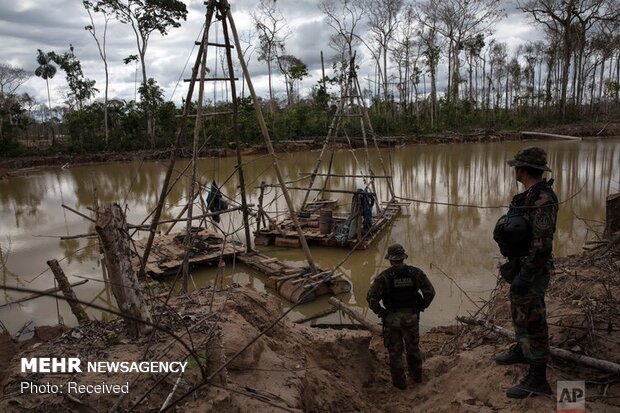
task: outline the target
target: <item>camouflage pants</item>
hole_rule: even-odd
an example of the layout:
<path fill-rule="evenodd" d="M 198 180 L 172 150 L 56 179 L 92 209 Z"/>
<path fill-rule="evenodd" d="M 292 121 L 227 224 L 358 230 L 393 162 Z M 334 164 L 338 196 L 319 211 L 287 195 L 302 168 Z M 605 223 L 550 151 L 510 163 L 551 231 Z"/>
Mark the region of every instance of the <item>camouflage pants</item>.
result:
<path fill-rule="evenodd" d="M 405 370 L 403 360 L 403 351 L 406 350 L 406 357 L 408 370 L 411 375 L 416 371 L 421 371 L 422 359 L 419 347 L 419 314 L 416 312 L 399 312 L 388 313 L 384 320 L 384 342 L 389 354 L 389 358 L 390 368 L 393 380 L 396 378 L 402 380 L 405 376 Z"/>
<path fill-rule="evenodd" d="M 515 330 L 516 338 L 525 356 L 531 363 L 536 364 L 546 363 L 549 357 L 549 348 L 548 327 L 546 319 L 546 308 L 544 298 L 544 292 L 531 291 L 522 296 L 511 294 L 511 312 Z"/>

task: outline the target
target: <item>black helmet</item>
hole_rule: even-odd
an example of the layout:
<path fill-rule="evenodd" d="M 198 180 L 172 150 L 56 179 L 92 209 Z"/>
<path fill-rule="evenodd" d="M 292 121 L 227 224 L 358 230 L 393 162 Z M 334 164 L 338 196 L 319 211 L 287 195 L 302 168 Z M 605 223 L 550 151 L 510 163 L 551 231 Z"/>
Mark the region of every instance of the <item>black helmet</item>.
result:
<path fill-rule="evenodd" d="M 501 254 L 506 257 L 518 257 L 527 255 L 532 238 L 532 231 L 530 222 L 523 214 L 508 214 L 502 216 L 497 222 L 493 234 L 493 238 L 499 244 Z"/>

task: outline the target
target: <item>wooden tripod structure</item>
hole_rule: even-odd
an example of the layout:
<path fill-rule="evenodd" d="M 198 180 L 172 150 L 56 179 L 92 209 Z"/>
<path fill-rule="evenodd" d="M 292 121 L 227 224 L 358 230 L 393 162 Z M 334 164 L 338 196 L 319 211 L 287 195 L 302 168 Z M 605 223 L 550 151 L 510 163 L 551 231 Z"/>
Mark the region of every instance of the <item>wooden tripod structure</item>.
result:
<path fill-rule="evenodd" d="M 183 290 L 187 292 L 189 254 L 187 253 L 192 243 L 192 239 L 193 201 L 196 196 L 196 165 L 199 137 L 204 117 L 213 115 L 203 111 L 203 103 L 205 82 L 214 81 L 223 81 L 230 82 L 232 98 L 232 123 L 236 146 L 237 170 L 241 192 L 241 203 L 247 250 L 252 251 L 248 207 L 245 191 L 245 184 L 242 166 L 238 122 L 238 107 L 232 53 L 233 48 L 237 50 L 237 56 L 253 101 L 255 111 L 266 146 L 272 158 L 278 181 L 282 189 L 288 207 L 292 214 L 295 227 L 312 273 L 318 273 L 302 230 L 297 220 L 295 210 L 277 159 L 274 149 L 250 75 L 242 53 L 238 35 L 228 0 L 209 0 L 204 3 L 207 7 L 205 26 L 192 72 L 179 127 L 157 205 L 149 228 L 150 232 L 141 260 L 140 275 L 144 275 L 147 261 L 152 247 L 156 229 L 158 225 L 179 150 L 180 140 L 185 132 L 187 117 L 193 117 L 189 113 L 195 87 L 198 83 L 198 101 L 193 138 L 192 170 L 189 191 L 189 203 L 187 209 L 187 222 L 185 242 L 186 253 L 183 262 Z M 206 78 L 208 46 L 218 48 L 225 48 L 228 73 L 228 77 L 214 78 Z M 224 43 L 209 42 L 209 32 L 213 25 L 220 23 L 224 38 Z"/>
<path fill-rule="evenodd" d="M 372 138 L 384 175 L 380 176 L 386 179 L 391 200 L 395 199 L 392 179 L 380 154 L 374 130 L 371 123 L 366 104 L 361 95 L 361 90 L 356 70 L 355 53 L 349 61 L 349 70 L 342 89 L 340 99 L 326 136 L 323 146 L 313 171 L 310 174 L 310 181 L 302 205 L 301 210 L 305 207 L 317 176 L 321 175 L 326 177 L 316 199 L 320 199 L 325 190 L 331 174 L 336 138 L 340 132 L 344 133 L 351 146 L 350 141 L 344 130 L 345 118 L 358 118 L 363 141 L 365 153 L 365 169 L 359 177 L 363 177 L 367 187 L 372 187 L 372 192 L 376 194 L 375 179 L 379 177 L 374 172 L 371 167 L 368 143 L 368 134 Z M 328 172 L 324 174 L 317 174 L 330 141 L 333 142 L 331 157 L 328 166 Z M 381 213 L 379 202 L 376 202 L 377 213 Z M 370 179 L 366 183 L 366 178 Z"/>

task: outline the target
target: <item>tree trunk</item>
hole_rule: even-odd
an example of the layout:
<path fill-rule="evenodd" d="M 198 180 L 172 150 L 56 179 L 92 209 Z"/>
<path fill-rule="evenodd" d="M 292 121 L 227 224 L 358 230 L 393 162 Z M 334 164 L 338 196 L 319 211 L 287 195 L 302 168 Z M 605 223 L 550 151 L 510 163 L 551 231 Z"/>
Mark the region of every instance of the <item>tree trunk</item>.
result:
<path fill-rule="evenodd" d="M 109 80 L 109 74 L 107 61 L 104 61 L 105 77 L 105 81 L 104 104 L 104 125 L 105 143 L 106 149 L 109 143 L 109 120 L 108 116 L 109 112 L 108 107 L 108 102 Z"/>
<path fill-rule="evenodd" d="M 130 253 L 130 244 L 127 226 L 121 207 L 117 204 L 106 204 L 96 222 L 96 230 L 99 236 L 104 253 L 104 258 L 110 281 L 110 285 L 120 311 L 130 317 L 125 319 L 128 333 L 134 337 L 148 333 L 152 327 L 137 320 L 152 323 L 148 304 L 143 298 L 139 283 L 131 264 Z"/>

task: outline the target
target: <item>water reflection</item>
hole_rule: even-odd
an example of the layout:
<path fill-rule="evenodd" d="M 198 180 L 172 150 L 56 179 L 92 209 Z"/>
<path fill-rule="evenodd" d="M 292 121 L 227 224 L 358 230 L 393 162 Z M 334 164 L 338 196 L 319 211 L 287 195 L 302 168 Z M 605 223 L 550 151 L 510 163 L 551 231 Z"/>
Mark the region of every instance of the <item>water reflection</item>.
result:
<path fill-rule="evenodd" d="M 94 203 L 95 186 L 99 203 L 118 202 L 125 206 L 130 223 L 140 223 L 156 205 L 167 162 L 133 162 L 135 163 L 93 165 L 66 169 L 54 168 L 0 182 L 0 242 L 6 267 L 2 269 L 3 283 L 11 285 L 24 284 L 30 288 L 45 289 L 54 285 L 51 273 L 45 271 L 47 259 L 58 259 L 73 283 L 81 276 L 97 279 L 75 289 L 80 298 L 102 305 L 114 303 L 102 282 L 105 278 L 96 239 L 61 240 L 37 236 L 95 233 L 92 223 L 60 207 L 62 202 L 85 213 Z M 499 254 L 490 234 L 502 208 L 472 208 L 413 202 L 369 250 L 355 252 L 342 268 L 353 280 L 353 292 L 346 299 L 366 310 L 365 296 L 371 277 L 386 267 L 385 250 L 391 242 L 402 242 L 409 252 L 409 262 L 422 268 L 429 276 L 438 291 L 436 301 L 423 317 L 423 328 L 452 322 L 456 313 L 474 308 L 442 272 L 452 276 L 473 298 L 484 297 L 495 284 Z M 394 190 L 401 197 L 454 204 L 486 206 L 505 205 L 518 189 L 511 170 L 504 162 L 528 143 L 500 143 L 452 145 L 421 145 L 381 151 L 394 179 Z M 584 142 L 557 141 L 536 143 L 548 151 L 557 193 L 561 201 L 581 192 L 560 207 L 555 247 L 556 256 L 577 253 L 590 233 L 586 224 L 577 217 L 603 221 L 606 194 L 620 190 L 620 140 Z M 0 318 L 13 333 L 27 321 L 35 318 L 37 324 L 56 323 L 54 299 L 40 298 L 16 307 L 0 309 Z M 226 195 L 239 200 L 238 180 L 234 174 L 236 160 L 232 159 L 202 159 L 198 168 L 199 180 L 207 186 L 214 179 Z M 249 203 L 258 204 L 260 181 L 275 182 L 271 159 L 265 156 L 244 157 Z M 281 154 L 281 167 L 286 178 L 292 181 L 313 170 L 318 152 Z M 187 164 L 186 160 L 177 164 L 175 178 L 180 183 L 171 190 L 162 219 L 175 218 L 188 200 L 187 178 L 179 176 Z M 335 153 L 332 173 L 343 175 L 358 174 L 364 159 L 363 151 L 350 152 L 343 150 Z M 252 283 L 257 289 L 263 289 L 262 276 L 240 265 L 229 264 L 224 271 L 224 282 Z M 287 209 L 280 190 L 272 187 L 265 192 L 266 211 L 273 217 L 283 216 Z M 318 265 L 327 268 L 339 263 L 346 251 L 313 247 L 313 255 Z M 219 227 L 243 242 L 241 212 L 235 212 L 223 217 Z M 352 190 L 365 186 L 362 178 L 332 177 L 327 187 Z M 263 252 L 298 263 L 304 259 L 303 251 L 262 248 Z M 213 282 L 216 271 L 208 269 L 193 271 L 195 285 L 203 286 Z M 311 315 L 325 307 L 325 299 L 294 310 L 294 317 Z M 336 195 L 342 214 L 350 208 L 350 195 Z M 379 179 L 376 189 L 381 200 L 388 200 L 387 184 Z M 61 314 L 68 323 L 73 322 L 68 306 L 61 302 Z M 303 201 L 304 191 L 292 191 L 292 198 L 297 206 Z M 374 155 L 372 167 L 377 174 L 384 174 Z M 2 295 L 4 301 L 21 297 L 16 293 Z M 103 317 L 98 311 L 88 310 L 93 317 Z M 316 186 L 322 186 L 324 177 L 318 177 Z M 338 321 L 338 314 L 326 320 Z"/>

